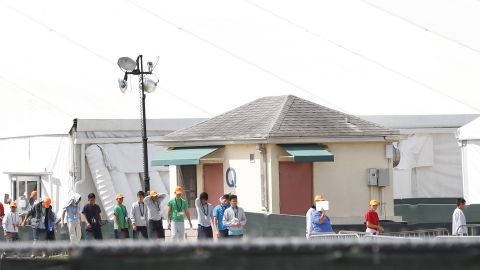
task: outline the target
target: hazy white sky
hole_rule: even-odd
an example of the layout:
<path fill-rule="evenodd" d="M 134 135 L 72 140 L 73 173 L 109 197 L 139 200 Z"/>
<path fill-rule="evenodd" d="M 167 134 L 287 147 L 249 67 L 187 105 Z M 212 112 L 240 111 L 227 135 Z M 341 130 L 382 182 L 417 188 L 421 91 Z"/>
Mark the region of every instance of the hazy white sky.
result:
<path fill-rule="evenodd" d="M 305 0 L 192 0 L 150 1 L 144 0 L 78 1 L 0 0 L 0 137 L 15 135 L 67 132 L 73 118 L 136 118 L 140 116 L 138 86 L 132 83 L 131 92 L 123 94 L 118 90 L 117 78 L 124 76 L 115 63 L 120 56 L 136 57 L 139 53 L 151 60 L 161 57 L 155 72 L 160 80 L 160 87 L 147 97 L 147 117 L 154 118 L 208 117 L 219 114 L 262 96 L 292 94 L 332 108 L 359 115 L 372 114 L 451 114 L 480 112 L 480 6 L 479 0 L 337 0 L 333 1 Z"/>

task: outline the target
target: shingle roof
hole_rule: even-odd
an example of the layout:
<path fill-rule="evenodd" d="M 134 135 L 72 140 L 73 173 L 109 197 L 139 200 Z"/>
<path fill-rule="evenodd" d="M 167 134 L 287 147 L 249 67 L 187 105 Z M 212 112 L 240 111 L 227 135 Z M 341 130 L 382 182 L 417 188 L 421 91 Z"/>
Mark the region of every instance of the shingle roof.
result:
<path fill-rule="evenodd" d="M 398 135 L 399 131 L 386 128 L 355 116 L 346 114 L 294 96 L 282 96 L 263 97 L 220 115 L 188 128 L 176 131 L 165 136 L 166 139 L 179 141 L 184 140 L 238 140 L 284 138 L 319 137 L 342 137 L 383 136 Z"/>

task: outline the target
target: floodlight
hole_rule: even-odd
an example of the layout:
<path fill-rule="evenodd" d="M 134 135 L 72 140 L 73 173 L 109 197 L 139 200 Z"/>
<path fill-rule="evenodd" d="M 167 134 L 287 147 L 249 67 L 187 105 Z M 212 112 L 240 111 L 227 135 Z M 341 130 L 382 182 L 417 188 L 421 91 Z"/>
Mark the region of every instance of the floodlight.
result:
<path fill-rule="evenodd" d="M 120 58 L 119 58 L 117 63 L 120 68 L 124 71 L 128 71 L 130 72 L 136 69 L 137 63 L 132 59 L 128 57 L 122 57 Z"/>
<path fill-rule="evenodd" d="M 128 85 L 127 80 L 119 78 L 118 80 L 120 91 L 123 93 L 125 93 L 126 89 L 127 91 L 127 87 Z"/>
<path fill-rule="evenodd" d="M 157 87 L 158 81 L 156 82 L 149 78 L 145 78 L 143 81 L 144 87 L 144 91 L 148 93 L 151 93 L 155 91 L 156 87 Z"/>

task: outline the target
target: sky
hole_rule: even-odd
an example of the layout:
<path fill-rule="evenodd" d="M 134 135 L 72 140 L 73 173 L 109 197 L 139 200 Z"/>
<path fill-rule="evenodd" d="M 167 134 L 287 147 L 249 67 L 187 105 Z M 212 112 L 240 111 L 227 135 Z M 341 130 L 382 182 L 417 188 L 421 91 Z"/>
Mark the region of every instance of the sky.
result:
<path fill-rule="evenodd" d="M 120 93 L 117 81 L 123 74 L 116 64 L 118 58 L 124 56 L 135 58 L 141 53 L 146 61 L 159 60 L 154 72 L 159 81 L 158 90 L 147 95 L 147 118 L 205 118 L 217 115 L 263 96 L 291 94 L 344 112 L 359 115 L 434 114 L 457 114 L 480 113 L 480 15 L 480 0 L 330 0 L 201 0 L 147 0 L 62 1 L 58 0 L 0 0 L 0 137 L 68 132 L 74 118 L 95 119 L 140 118 L 140 105 L 137 78 L 130 76 L 128 92 Z"/>

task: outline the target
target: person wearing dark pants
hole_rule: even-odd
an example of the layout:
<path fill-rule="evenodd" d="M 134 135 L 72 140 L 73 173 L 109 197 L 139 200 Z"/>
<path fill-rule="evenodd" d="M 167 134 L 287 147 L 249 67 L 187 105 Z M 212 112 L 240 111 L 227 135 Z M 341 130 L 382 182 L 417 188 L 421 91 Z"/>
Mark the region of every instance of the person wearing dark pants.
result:
<path fill-rule="evenodd" d="M 144 239 L 148 239 L 147 222 L 147 213 L 148 211 L 146 207 L 144 202 L 145 194 L 143 191 L 138 191 L 137 196 L 137 202 L 132 203 L 131 212 L 131 220 L 133 232 L 133 239 L 138 239 L 140 234 Z"/>
<path fill-rule="evenodd" d="M 197 235 L 198 239 L 213 239 L 212 222 L 213 214 L 212 216 L 213 211 L 212 206 L 208 201 L 208 195 L 206 192 L 202 192 L 199 197 L 195 201 L 195 205 L 197 213 L 198 221 L 198 226 Z"/>
<path fill-rule="evenodd" d="M 228 237 L 228 229 L 223 223 L 223 217 L 225 212 L 230 206 L 230 194 L 224 194 L 220 199 L 220 205 L 218 205 L 214 208 L 213 213 L 213 222 L 214 230 L 216 234 L 217 238 L 224 238 Z"/>
<path fill-rule="evenodd" d="M 88 196 L 88 203 L 84 207 L 82 211 L 82 215 L 83 215 L 87 223 L 86 228 L 86 240 L 99 240 L 103 239 L 101 228 L 101 215 L 100 217 L 101 212 L 100 207 L 95 203 L 96 201 L 95 194 L 91 193 Z"/>
<path fill-rule="evenodd" d="M 165 232 L 163 227 L 162 214 L 163 209 L 161 209 L 162 201 L 164 200 L 164 196 L 160 197 L 158 193 L 154 191 L 150 191 L 150 195 L 145 197 L 144 202 L 147 207 L 148 217 L 148 224 L 149 238 L 154 239 L 165 239 Z"/>

